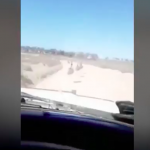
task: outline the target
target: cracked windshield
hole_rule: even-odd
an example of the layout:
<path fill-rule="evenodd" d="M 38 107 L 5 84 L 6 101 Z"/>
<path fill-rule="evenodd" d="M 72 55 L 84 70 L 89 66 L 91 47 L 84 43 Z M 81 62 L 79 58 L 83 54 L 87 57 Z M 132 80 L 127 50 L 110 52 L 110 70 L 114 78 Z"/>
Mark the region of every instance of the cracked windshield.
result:
<path fill-rule="evenodd" d="M 133 25 L 133 0 L 60 0 L 22 0 L 21 3 L 21 91 L 25 93 L 43 98 L 89 108 L 111 112 L 115 111 L 113 103 L 117 101 L 129 101 L 134 102 L 134 68 Z"/>

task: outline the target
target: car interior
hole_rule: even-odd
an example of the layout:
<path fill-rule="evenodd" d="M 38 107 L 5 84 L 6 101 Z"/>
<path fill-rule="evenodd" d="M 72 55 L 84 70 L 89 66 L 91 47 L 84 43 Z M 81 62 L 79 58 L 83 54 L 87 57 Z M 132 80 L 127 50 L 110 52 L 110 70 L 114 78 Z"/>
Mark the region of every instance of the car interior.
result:
<path fill-rule="evenodd" d="M 129 150 L 134 148 L 133 139 L 134 132 L 134 128 L 133 121 L 121 121 L 119 119 L 114 121 L 107 120 L 103 118 L 99 119 L 83 116 L 65 113 L 60 111 L 44 111 L 40 109 L 31 109 L 25 108 L 27 109 L 21 109 L 21 148 L 24 149 L 74 149 L 95 150 L 100 149 L 119 150 L 123 148 Z M 120 115 L 126 115 L 130 116 L 130 117 L 122 120 L 134 120 L 130 118 L 135 113 L 131 109 L 131 105 L 134 110 L 133 105 L 126 102 L 122 103 L 118 103 L 118 107 L 120 108 Z M 120 116 L 115 118 L 122 118 Z M 123 111 L 124 108 L 127 111 Z M 122 107 L 126 105 L 126 107 Z"/>

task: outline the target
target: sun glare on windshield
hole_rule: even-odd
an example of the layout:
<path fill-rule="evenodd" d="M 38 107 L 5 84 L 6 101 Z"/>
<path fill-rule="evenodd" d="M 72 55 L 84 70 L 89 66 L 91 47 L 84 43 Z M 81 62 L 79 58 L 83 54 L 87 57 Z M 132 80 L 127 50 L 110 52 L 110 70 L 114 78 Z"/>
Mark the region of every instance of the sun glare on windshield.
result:
<path fill-rule="evenodd" d="M 99 109 L 102 100 L 108 103 L 102 106 L 104 110 L 106 106 L 110 111 L 112 106 L 109 103 L 109 101 L 113 102 L 126 100 L 134 102 L 134 60 L 133 37 L 133 2 L 128 0 L 104 0 L 91 0 L 87 1 L 83 0 L 43 0 L 31 0 L 33 1 L 23 0 L 21 2 L 21 80 L 21 90 L 26 93 L 59 101 L 92 108 Z"/>

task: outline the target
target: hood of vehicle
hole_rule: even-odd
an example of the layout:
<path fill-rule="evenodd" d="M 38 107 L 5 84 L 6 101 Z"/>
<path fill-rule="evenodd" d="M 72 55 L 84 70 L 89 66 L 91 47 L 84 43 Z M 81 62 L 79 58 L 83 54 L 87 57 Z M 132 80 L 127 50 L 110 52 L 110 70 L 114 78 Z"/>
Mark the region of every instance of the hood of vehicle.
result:
<path fill-rule="evenodd" d="M 38 96 L 39 97 L 48 99 L 53 100 L 55 101 L 69 104 L 83 107 L 88 108 L 89 108 L 102 111 L 113 113 L 119 113 L 119 110 L 115 102 L 108 101 L 103 99 L 92 98 L 80 96 L 76 95 L 72 93 L 67 92 L 55 91 L 39 89 L 27 88 L 21 88 L 21 92 L 24 92 L 30 94 L 34 96 Z"/>

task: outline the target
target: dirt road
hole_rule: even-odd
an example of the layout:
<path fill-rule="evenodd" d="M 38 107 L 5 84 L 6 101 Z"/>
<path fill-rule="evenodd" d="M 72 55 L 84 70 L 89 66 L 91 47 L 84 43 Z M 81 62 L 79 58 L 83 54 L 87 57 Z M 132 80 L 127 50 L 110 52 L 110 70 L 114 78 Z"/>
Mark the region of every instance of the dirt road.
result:
<path fill-rule="evenodd" d="M 134 101 L 134 75 L 129 73 L 122 73 L 119 71 L 109 69 L 105 69 L 97 67 L 91 65 L 87 65 L 83 64 L 83 68 L 81 70 L 77 71 L 76 70 L 76 63 L 73 63 L 74 73 L 69 75 L 67 73 L 70 66 L 67 61 L 61 61 L 62 65 L 63 65 L 63 69 L 62 69 L 53 75 L 46 78 L 36 86 L 36 88 L 47 89 L 63 90 L 68 91 L 76 90 L 78 95 L 82 95 L 100 98 L 106 99 L 110 99 L 115 101 L 118 100 L 127 100 Z"/>

